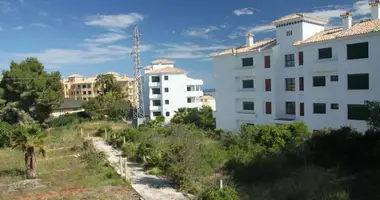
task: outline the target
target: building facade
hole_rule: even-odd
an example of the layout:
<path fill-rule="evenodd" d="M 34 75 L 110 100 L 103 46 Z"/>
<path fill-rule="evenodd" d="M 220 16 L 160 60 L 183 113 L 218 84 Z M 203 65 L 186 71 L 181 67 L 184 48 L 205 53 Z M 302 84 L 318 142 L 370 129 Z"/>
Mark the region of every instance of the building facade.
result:
<path fill-rule="evenodd" d="M 203 84 L 203 80 L 188 78 L 186 70 L 180 69 L 174 67 L 174 61 L 163 59 L 152 61 L 150 66 L 144 67 L 144 79 L 143 83 L 144 103 L 145 114 L 153 121 L 158 116 L 165 116 L 165 122 L 169 122 L 179 108 L 198 108 L 202 106 L 200 99 L 203 95 L 201 88 Z"/>
<path fill-rule="evenodd" d="M 214 112 L 216 109 L 216 105 L 215 98 L 210 94 L 206 94 L 206 93 L 201 97 L 200 98 L 200 99 L 202 103 L 203 106 L 207 106 L 211 108 Z"/>
<path fill-rule="evenodd" d="M 242 123 L 255 124 L 285 124 L 300 121 L 304 122 L 313 130 L 324 128 L 338 128 L 345 125 L 354 127 L 360 131 L 366 131 L 366 118 L 368 111 L 364 104 L 365 100 L 380 100 L 380 80 L 375 77 L 380 73 L 379 67 L 380 58 L 377 54 L 380 43 L 380 36 L 379 1 L 370 2 L 372 14 L 371 18 L 352 25 L 352 13 L 345 13 L 341 15 L 343 27 L 327 29 L 328 20 L 320 19 L 302 14 L 294 14 L 283 17 L 273 22 L 276 27 L 276 39 L 270 39 L 254 42 L 252 34 L 247 34 L 246 45 L 226 50 L 213 55 L 215 84 L 216 88 L 216 108 L 215 115 L 217 128 L 228 130 L 237 130 Z"/>
<path fill-rule="evenodd" d="M 64 94 L 65 98 L 70 98 L 78 100 L 82 100 L 86 101 L 99 95 L 101 91 L 96 87 L 96 80 L 97 76 L 91 77 L 85 77 L 81 75 L 77 74 L 72 74 L 67 79 L 63 79 L 62 82 L 64 90 Z M 126 96 L 127 100 L 129 100 L 134 107 L 137 102 L 134 96 L 135 90 L 135 86 L 134 79 L 130 78 L 125 75 L 120 75 L 115 72 L 109 72 L 106 74 L 112 74 L 121 85 Z"/>

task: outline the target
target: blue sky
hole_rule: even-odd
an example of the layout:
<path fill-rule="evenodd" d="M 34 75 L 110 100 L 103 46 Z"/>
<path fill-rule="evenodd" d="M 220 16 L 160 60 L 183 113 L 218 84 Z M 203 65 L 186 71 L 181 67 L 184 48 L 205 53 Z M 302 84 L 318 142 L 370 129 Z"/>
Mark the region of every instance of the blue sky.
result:
<path fill-rule="evenodd" d="M 244 35 L 249 31 L 255 34 L 255 40 L 274 37 L 272 21 L 282 16 L 296 12 L 308 13 L 318 17 L 329 18 L 333 27 L 341 24 L 339 15 L 346 11 L 354 12 L 354 22 L 369 16 L 368 0 L 357 1 L 349 0 L 315 0 L 311 1 L 297 0 L 233 0 L 194 0 L 190 1 L 178 0 L 29 0 L 0 0 L 0 69 L 7 69 L 11 60 L 19 61 L 29 56 L 38 57 L 49 71 L 59 70 L 65 76 L 76 73 L 88 76 L 114 71 L 122 74 L 133 75 L 133 64 L 130 54 L 133 42 L 133 24 L 138 23 L 141 35 L 142 65 L 146 67 L 153 59 L 164 58 L 176 60 L 176 67 L 189 70 L 192 77 L 204 79 L 205 88 L 213 87 L 212 78 L 213 66 L 208 54 L 235 46 L 243 45 L 245 41 Z"/>

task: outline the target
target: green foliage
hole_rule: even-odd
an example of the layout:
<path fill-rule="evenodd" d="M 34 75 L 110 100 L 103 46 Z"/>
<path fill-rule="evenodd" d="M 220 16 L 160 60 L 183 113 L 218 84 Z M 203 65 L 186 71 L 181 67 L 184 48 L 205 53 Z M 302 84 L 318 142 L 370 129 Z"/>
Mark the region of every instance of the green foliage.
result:
<path fill-rule="evenodd" d="M 176 113 L 171 120 L 171 123 L 180 124 L 193 124 L 200 128 L 207 130 L 211 130 L 215 129 L 215 119 L 213 116 L 213 112 L 211 108 L 207 106 L 203 106 L 201 109 L 195 108 L 181 108 L 176 111 Z"/>
<path fill-rule="evenodd" d="M 106 125 L 103 126 L 99 128 L 98 129 L 95 133 L 95 136 L 100 137 L 104 137 L 106 130 L 108 135 L 107 137 L 109 137 L 109 136 L 113 131 L 111 127 L 112 126 Z"/>
<path fill-rule="evenodd" d="M 126 142 L 125 146 L 124 144 L 122 150 L 124 155 L 128 156 L 127 157 L 132 159 L 132 160 L 136 159 L 136 155 L 138 150 L 139 144 L 131 142 Z"/>
<path fill-rule="evenodd" d="M 61 127 L 65 126 L 79 124 L 89 119 L 87 118 L 86 118 L 85 114 L 81 112 L 82 113 L 75 113 L 62 115 L 56 118 L 52 118 L 51 120 L 47 120 L 46 124 L 47 123 L 49 127 Z"/>
<path fill-rule="evenodd" d="M 216 188 L 211 188 L 206 191 L 205 192 L 201 197 L 200 199 L 205 200 L 239 200 L 239 196 L 236 190 L 232 187 L 227 186 L 222 189 Z"/>
<path fill-rule="evenodd" d="M 6 147 L 10 147 L 11 145 L 11 136 L 13 129 L 13 127 L 9 124 L 6 122 L 0 122 L 0 148 Z"/>
<path fill-rule="evenodd" d="M 81 161 L 87 163 L 87 164 L 90 169 L 94 169 L 98 167 L 99 165 L 104 164 L 106 157 L 104 153 L 95 151 L 96 150 L 89 148 L 91 149 L 88 149 L 82 153 L 81 152 L 80 159 Z"/>
<path fill-rule="evenodd" d="M 380 131 L 380 102 L 378 101 L 365 101 L 365 103 L 368 107 L 369 111 L 369 118 L 367 122 L 367 126 L 368 125 L 370 130 L 375 131 Z"/>
<path fill-rule="evenodd" d="M 44 70 L 44 66 L 35 58 L 28 58 L 19 63 L 11 62 L 9 70 L 3 71 L 3 77 L 0 83 L 2 103 L 11 104 L 16 108 L 25 112 L 35 120 L 42 123 L 48 118 L 54 109 L 59 107 L 63 101 L 63 92 L 60 80 L 61 76 L 59 72 L 55 72 L 49 73 Z"/>
<path fill-rule="evenodd" d="M 117 80 L 115 76 L 111 74 L 101 74 L 103 75 L 98 75 L 96 79 L 96 87 L 105 95 L 109 93 L 113 93 L 119 95 L 119 98 L 123 98 L 123 93 L 122 88 L 120 84 Z"/>

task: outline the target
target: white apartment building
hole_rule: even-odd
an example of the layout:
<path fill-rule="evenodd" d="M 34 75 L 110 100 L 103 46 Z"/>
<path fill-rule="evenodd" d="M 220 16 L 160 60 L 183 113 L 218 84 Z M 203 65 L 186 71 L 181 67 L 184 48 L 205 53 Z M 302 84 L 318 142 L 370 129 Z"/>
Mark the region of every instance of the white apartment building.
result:
<path fill-rule="evenodd" d="M 168 123 L 178 109 L 186 107 L 188 108 L 201 107 L 202 103 L 200 99 L 203 95 L 201 88 L 203 84 L 203 81 L 198 79 L 194 79 L 187 77 L 187 71 L 182 69 L 174 68 L 174 61 L 163 59 L 151 61 L 151 65 L 144 68 L 144 84 L 143 88 L 144 98 L 144 104 L 145 114 L 149 116 L 152 121 L 158 116 L 165 116 L 165 122 Z"/>
<path fill-rule="evenodd" d="M 237 130 L 242 123 L 257 124 L 285 124 L 297 121 L 305 122 L 311 130 L 321 129 L 326 127 L 335 128 L 347 125 L 364 132 L 367 128 L 365 118 L 368 113 L 364 104 L 364 100 L 380 100 L 380 52 L 380 1 L 374 1 L 370 3 L 372 15 L 370 19 L 364 20 L 352 25 L 352 14 L 347 12 L 341 15 L 343 27 L 327 29 L 328 20 L 316 18 L 303 14 L 292 14 L 281 18 L 273 22 L 276 27 L 276 39 L 267 39 L 262 41 L 254 42 L 252 34 L 247 34 L 246 45 L 236 48 L 229 49 L 212 55 L 214 66 L 214 78 L 216 89 L 216 108 L 215 115 L 217 128 L 228 130 Z"/>

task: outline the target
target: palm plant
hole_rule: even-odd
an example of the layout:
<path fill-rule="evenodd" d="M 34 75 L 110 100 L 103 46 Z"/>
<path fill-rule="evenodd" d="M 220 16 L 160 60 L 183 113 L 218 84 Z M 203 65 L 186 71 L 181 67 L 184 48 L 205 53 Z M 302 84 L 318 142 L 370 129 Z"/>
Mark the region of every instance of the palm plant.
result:
<path fill-rule="evenodd" d="M 25 155 L 26 177 L 28 179 L 36 179 L 37 175 L 36 150 L 38 149 L 41 154 L 45 157 L 44 140 L 47 134 L 41 130 L 40 126 L 35 124 L 30 124 L 23 126 L 19 126 L 14 132 L 11 137 L 12 145 L 12 149 L 19 147 L 23 151 Z"/>

